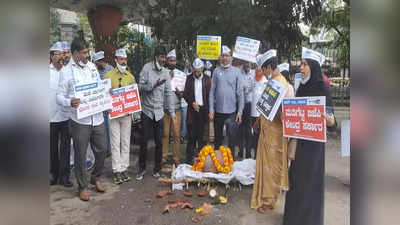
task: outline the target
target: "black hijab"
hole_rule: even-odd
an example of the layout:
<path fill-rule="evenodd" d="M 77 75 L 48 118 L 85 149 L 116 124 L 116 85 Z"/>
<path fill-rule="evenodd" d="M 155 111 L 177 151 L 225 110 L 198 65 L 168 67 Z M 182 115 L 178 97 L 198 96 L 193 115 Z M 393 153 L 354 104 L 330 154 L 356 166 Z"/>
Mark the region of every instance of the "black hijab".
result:
<path fill-rule="evenodd" d="M 322 75 L 321 68 L 318 62 L 314 60 L 310 59 L 305 59 L 310 68 L 311 71 L 310 78 L 306 84 L 300 84 L 300 85 L 296 93 L 296 97 L 315 96 L 325 96 L 326 98 L 326 106 L 330 106 L 333 107 L 333 103 L 332 100 L 331 95 L 323 80 Z"/>

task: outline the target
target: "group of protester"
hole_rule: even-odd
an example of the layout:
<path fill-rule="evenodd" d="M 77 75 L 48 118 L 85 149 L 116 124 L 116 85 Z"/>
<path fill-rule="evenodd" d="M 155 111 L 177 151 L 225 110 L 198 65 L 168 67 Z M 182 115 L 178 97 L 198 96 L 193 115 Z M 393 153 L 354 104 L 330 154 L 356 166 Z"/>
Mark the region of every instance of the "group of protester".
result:
<path fill-rule="evenodd" d="M 260 115 L 255 107 L 270 78 L 283 83 L 287 89 L 286 97 L 303 96 L 326 96 L 327 106 L 332 106 L 330 95 L 322 77 L 321 68 L 324 57 L 319 53 L 311 50 L 303 51 L 301 70 L 302 77 L 300 85 L 296 91 L 289 81 L 289 63 L 278 64 L 277 50 L 271 50 L 257 56 L 257 64 L 239 60 L 232 64 L 232 50 L 224 44 L 217 67 L 212 71 L 213 63 L 195 58 L 187 76 L 184 90 L 172 90 L 171 84 L 176 68 L 176 53 L 174 49 L 169 52 L 162 46 L 156 47 L 153 60 L 144 65 L 139 76 L 138 86 L 141 105 L 141 121 L 143 130 L 138 131 L 144 136 L 140 139 L 139 164 L 135 180 L 142 180 L 146 172 L 146 162 L 149 139 L 153 136 L 155 144 L 153 177 L 162 177 L 162 168 L 168 167 L 169 139 L 171 129 L 173 134 L 173 163 L 177 165 L 183 162 L 192 164 L 196 153 L 205 145 L 204 134 L 213 120 L 215 137 L 214 144 L 216 148 L 223 144 L 228 145 L 233 151 L 237 145 L 239 150 L 234 156 L 240 160 L 245 152 L 245 158 L 250 158 L 252 148 L 256 159 L 256 174 L 250 207 L 264 213 L 274 210 L 281 190 L 288 190 L 286 198 L 284 224 L 322 224 L 323 219 L 324 161 L 324 144 L 312 141 L 298 140 L 295 160 L 290 164 L 288 146 L 289 140 L 282 135 L 281 113 L 279 111 L 272 122 Z M 89 201 L 88 183 L 93 184 L 98 192 L 106 191 L 100 180 L 103 170 L 107 149 L 111 150 L 113 181 L 117 185 L 131 180 L 128 170 L 129 162 L 132 119 L 130 113 L 110 121 L 106 111 L 80 119 L 77 118 L 76 109 L 80 103 L 80 99 L 74 97 L 74 85 L 96 82 L 103 79 L 111 79 L 111 90 L 136 83 L 135 77 L 127 70 L 127 55 L 125 49 L 117 49 L 114 54 L 115 68 L 106 62 L 103 50 L 90 56 L 88 45 L 84 40 L 77 38 L 72 41 L 71 46 L 65 42 L 57 42 L 50 49 L 50 120 L 51 148 L 50 183 L 72 187 L 69 177 L 69 164 L 71 137 L 73 141 L 75 174 L 79 190 L 79 199 Z M 95 159 L 94 168 L 88 181 L 85 162 L 89 143 L 94 153 Z M 187 130 L 188 141 L 185 161 L 181 160 L 181 129 Z M 327 126 L 334 126 L 334 116 L 326 114 Z"/>

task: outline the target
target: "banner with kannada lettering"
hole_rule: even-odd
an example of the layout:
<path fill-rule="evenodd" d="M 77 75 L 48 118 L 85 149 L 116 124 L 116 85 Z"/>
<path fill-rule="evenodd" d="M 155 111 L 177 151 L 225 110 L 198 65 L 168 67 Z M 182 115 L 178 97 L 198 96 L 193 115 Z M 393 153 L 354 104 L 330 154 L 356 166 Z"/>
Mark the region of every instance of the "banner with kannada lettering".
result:
<path fill-rule="evenodd" d="M 221 38 L 220 36 L 216 36 L 198 35 L 197 38 L 197 56 L 202 59 L 213 60 L 218 60 L 219 57 L 221 52 Z"/>
<path fill-rule="evenodd" d="M 134 84 L 115 89 L 113 89 L 112 96 L 112 111 L 109 115 L 109 118 L 112 119 L 120 117 L 132 113 L 141 111 L 141 106 L 138 88 L 137 84 Z"/>
<path fill-rule="evenodd" d="M 238 36 L 236 40 L 235 47 L 233 51 L 233 57 L 236 58 L 246 61 L 254 63 L 256 63 L 256 57 L 259 49 L 260 43 L 260 41 L 248 38 Z"/>
<path fill-rule="evenodd" d="M 111 79 L 106 79 L 104 80 L 100 80 L 96 82 L 84 84 L 76 85 L 74 86 L 75 94 L 75 98 L 80 98 L 80 103 L 77 109 L 77 118 L 80 119 L 93 115 L 98 113 L 112 108 L 112 99 L 110 94 L 111 84 Z"/>
<path fill-rule="evenodd" d="M 265 89 L 261 96 L 256 105 L 256 109 L 267 119 L 271 121 L 273 121 L 274 118 L 277 112 L 286 93 L 286 88 L 283 83 L 280 82 L 275 80 L 269 80 Z"/>
<path fill-rule="evenodd" d="M 326 122 L 324 117 L 325 111 L 325 96 L 315 96 L 311 97 L 304 97 L 288 98 L 284 98 L 282 102 L 283 124 L 283 136 L 288 137 L 321 142 L 326 142 Z"/>

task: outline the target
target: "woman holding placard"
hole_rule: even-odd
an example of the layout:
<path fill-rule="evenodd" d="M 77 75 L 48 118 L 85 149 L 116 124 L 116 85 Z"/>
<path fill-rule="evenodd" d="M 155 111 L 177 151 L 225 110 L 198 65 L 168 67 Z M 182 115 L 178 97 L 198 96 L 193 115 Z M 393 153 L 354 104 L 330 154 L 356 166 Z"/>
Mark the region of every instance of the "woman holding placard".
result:
<path fill-rule="evenodd" d="M 292 163 L 289 172 L 289 179 L 290 189 L 286 196 L 284 218 L 283 225 L 322 225 L 324 222 L 324 184 L 325 162 L 325 143 L 298 139 L 295 159 Z M 323 55 L 315 51 L 303 48 L 302 55 L 301 72 L 302 76 L 301 83 L 296 93 L 296 97 L 317 96 L 325 96 L 326 100 L 327 112 L 325 116 L 327 126 L 332 126 L 336 123 L 331 109 L 333 105 L 330 94 L 322 78 L 321 67 L 325 59 Z"/>
<path fill-rule="evenodd" d="M 283 137 L 283 129 L 280 115 L 278 112 L 271 121 L 264 116 L 260 116 L 256 124 L 259 124 L 259 139 L 257 148 L 256 165 L 256 172 L 250 206 L 253 209 L 255 209 L 261 213 L 267 213 L 273 211 L 276 207 L 281 190 L 287 190 L 288 186 L 288 167 L 287 144 L 287 138 Z M 277 70 L 277 51 L 273 49 L 257 57 L 257 64 L 262 70 L 265 77 L 271 75 L 271 79 L 282 84 L 288 91 L 289 87 L 289 84 L 281 73 Z M 287 91 L 285 97 L 291 97 L 295 96 L 293 92 Z"/>

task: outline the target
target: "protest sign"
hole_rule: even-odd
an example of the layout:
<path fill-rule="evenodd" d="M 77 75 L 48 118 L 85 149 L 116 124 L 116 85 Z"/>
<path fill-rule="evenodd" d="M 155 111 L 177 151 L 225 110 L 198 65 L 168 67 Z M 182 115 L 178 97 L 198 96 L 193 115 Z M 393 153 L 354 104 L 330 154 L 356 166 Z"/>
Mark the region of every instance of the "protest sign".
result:
<path fill-rule="evenodd" d="M 256 63 L 256 56 L 258 52 L 260 44 L 260 41 L 248 38 L 238 36 L 236 40 L 235 47 L 233 51 L 233 57 L 246 61 L 254 63 Z"/>
<path fill-rule="evenodd" d="M 296 92 L 299 87 L 301 82 L 301 80 L 302 78 L 301 73 L 296 73 L 294 79 L 294 88 Z"/>
<path fill-rule="evenodd" d="M 173 92 L 174 90 L 175 92 L 176 88 L 180 91 L 183 91 L 185 86 L 186 80 L 187 75 L 183 72 L 177 69 L 174 69 L 173 73 L 174 75 L 172 79 L 171 80 L 171 88 Z"/>
<path fill-rule="evenodd" d="M 100 81 L 84 84 L 76 85 L 74 86 L 75 94 L 75 98 L 80 98 L 80 103 L 77 109 L 77 119 L 81 119 L 112 108 L 112 99 L 109 91 L 111 87 L 111 79 L 106 79 L 104 80 L 98 80 Z"/>
<path fill-rule="evenodd" d="M 281 104 L 282 100 L 286 93 L 286 87 L 280 82 L 275 80 L 272 80 L 268 81 L 267 85 L 256 105 L 256 109 L 267 119 L 271 121 L 273 120 L 277 112 L 277 111 Z"/>
<path fill-rule="evenodd" d="M 212 60 L 216 60 L 219 58 L 221 51 L 221 37 L 219 36 L 214 36 L 198 35 L 197 38 L 197 56 L 202 59 Z"/>
<path fill-rule="evenodd" d="M 284 98 L 282 104 L 283 126 L 283 136 L 307 140 L 322 142 L 326 142 L 326 122 L 324 117 L 325 111 L 325 96 L 315 96 L 311 97 L 304 97 L 288 98 Z"/>
<path fill-rule="evenodd" d="M 112 96 L 112 111 L 109 115 L 109 118 L 112 119 L 136 112 L 141 111 L 141 107 L 139 93 L 137 84 L 133 84 L 127 86 L 116 89 L 113 89 Z"/>

